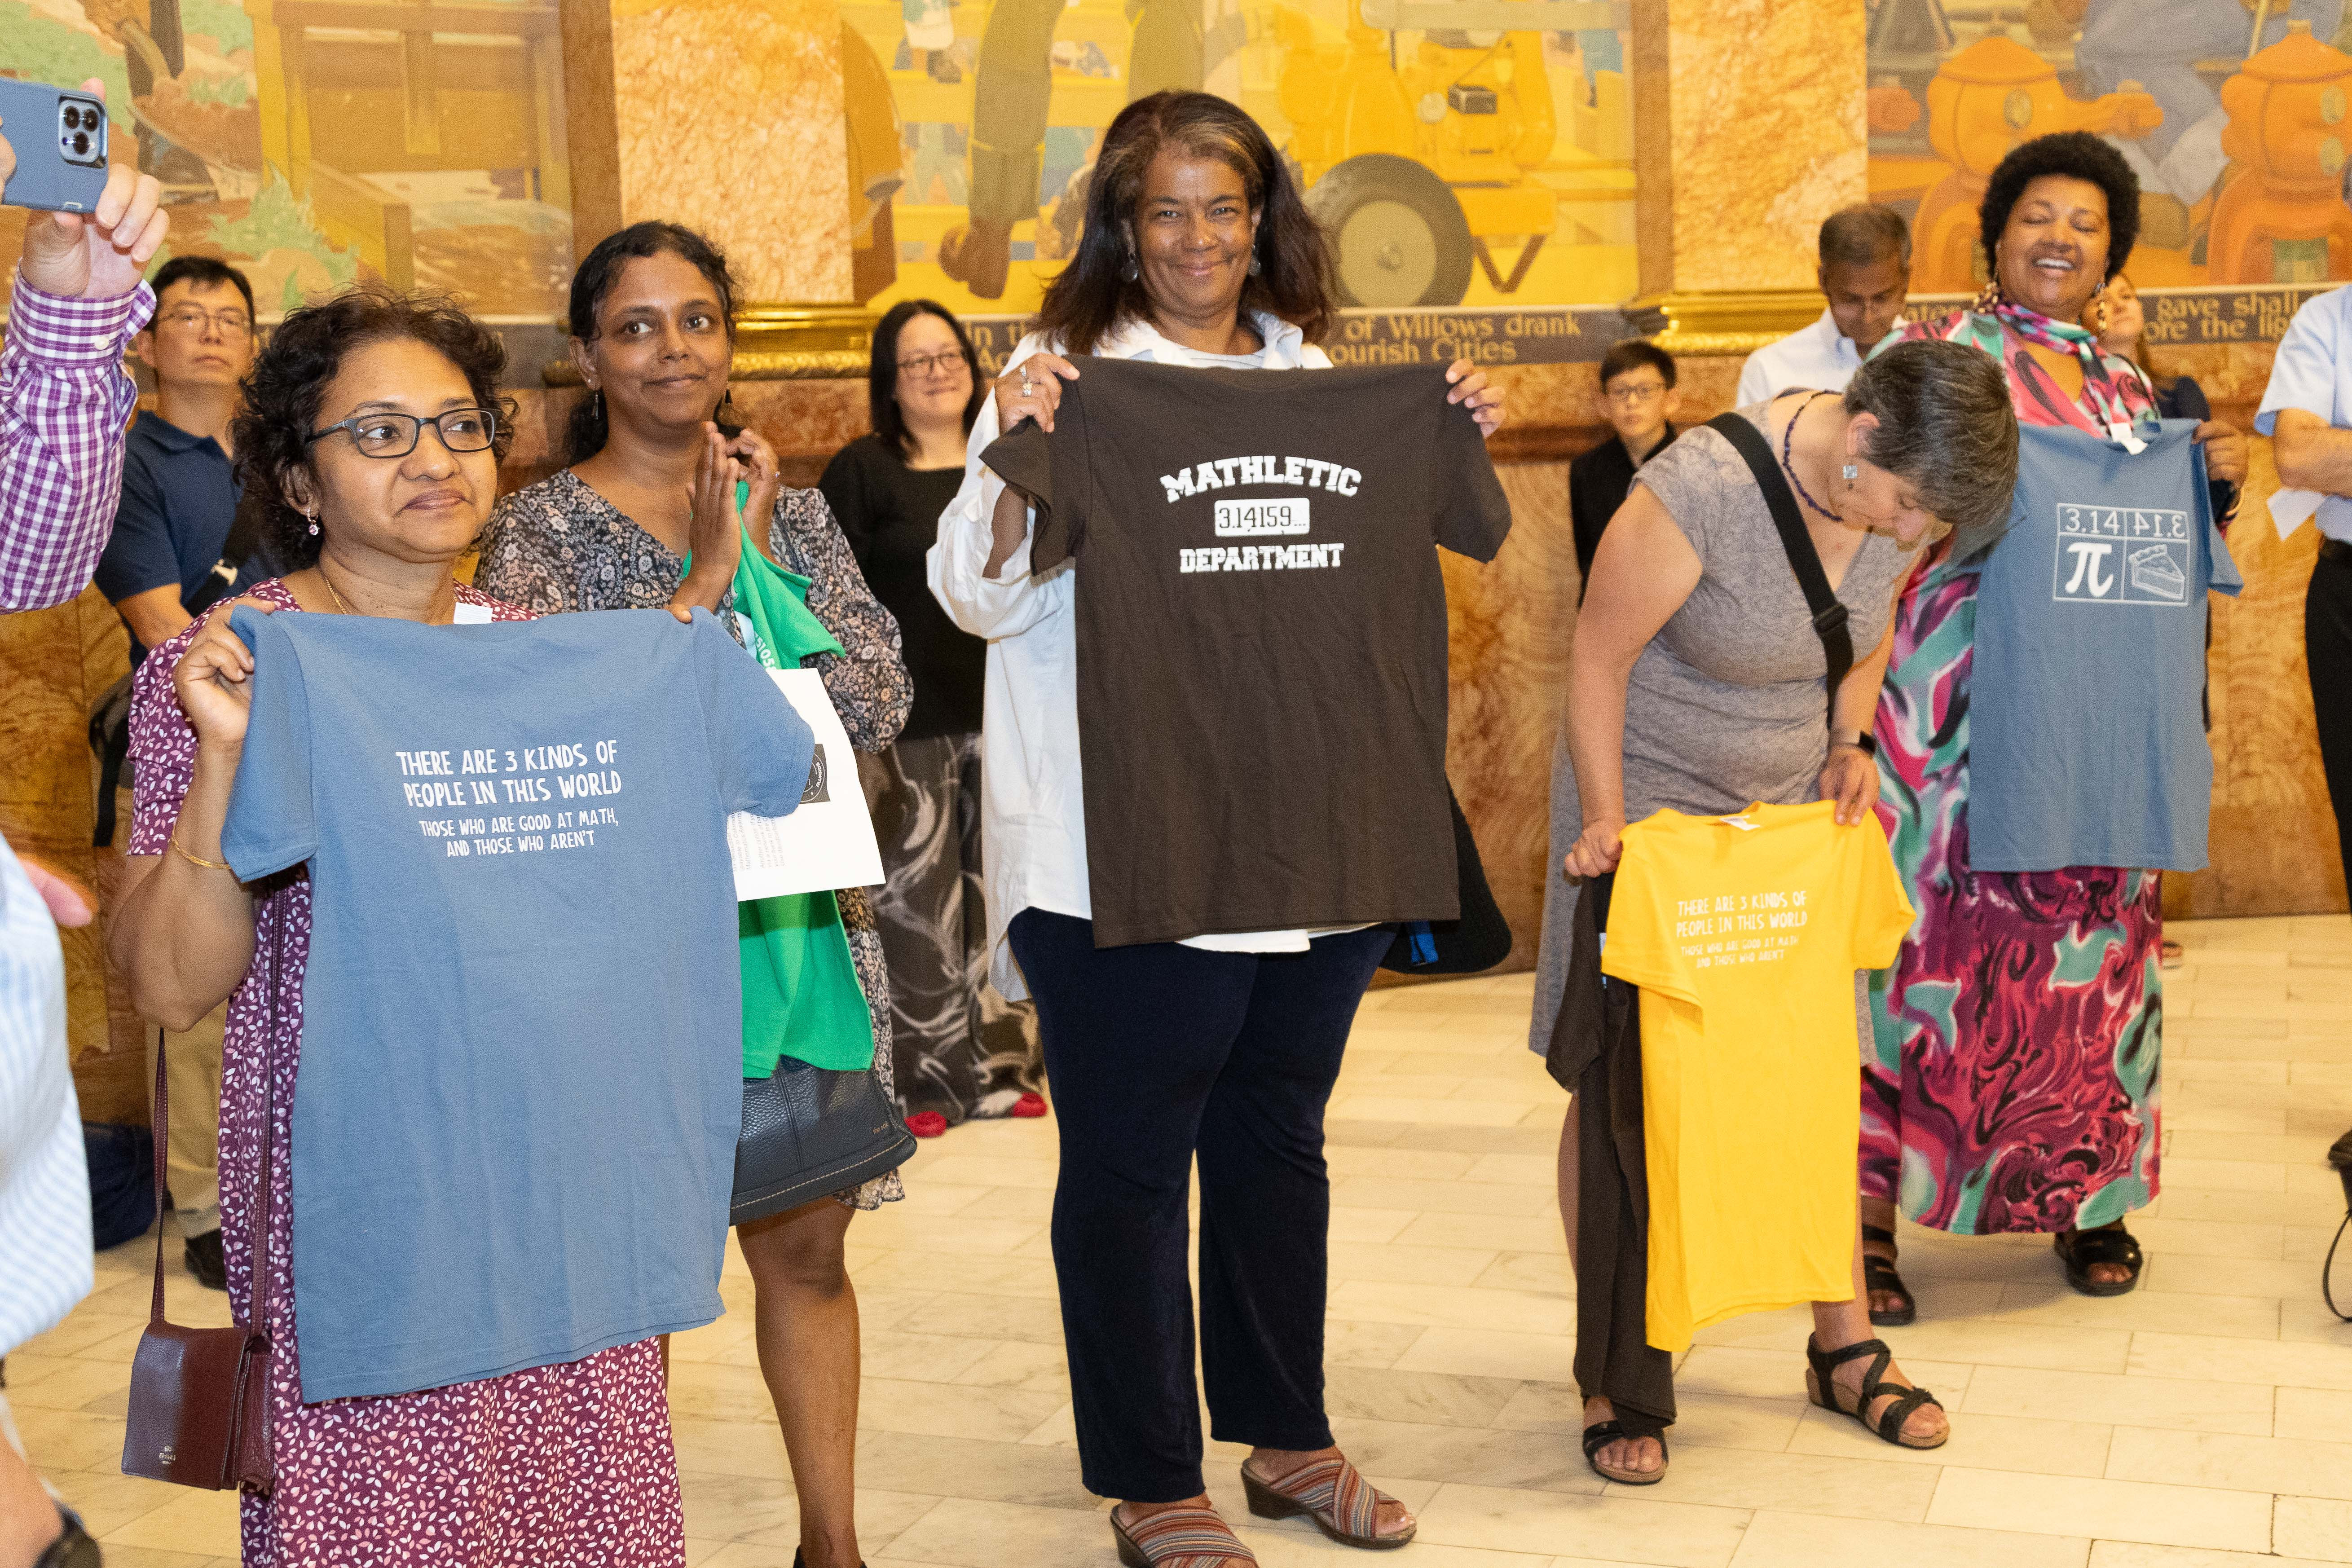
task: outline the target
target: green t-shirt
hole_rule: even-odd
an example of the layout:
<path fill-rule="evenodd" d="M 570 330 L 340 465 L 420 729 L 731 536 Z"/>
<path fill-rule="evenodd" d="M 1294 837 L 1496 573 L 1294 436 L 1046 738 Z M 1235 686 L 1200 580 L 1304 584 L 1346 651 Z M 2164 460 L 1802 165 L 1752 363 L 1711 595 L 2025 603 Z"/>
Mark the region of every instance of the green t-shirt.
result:
<path fill-rule="evenodd" d="M 834 893 L 826 891 L 743 900 L 739 903 L 739 941 L 742 992 L 744 1078 L 768 1079 L 784 1056 L 829 1070 L 869 1068 L 874 1058 L 874 1028 Z M 759 551 L 747 533 L 732 589 L 735 612 L 745 623 L 751 652 L 768 668 L 794 668 L 814 653 L 844 654 L 845 649 L 805 605 L 810 578 L 783 571 Z M 845 759 L 836 759 L 833 777 L 855 782 Z"/>

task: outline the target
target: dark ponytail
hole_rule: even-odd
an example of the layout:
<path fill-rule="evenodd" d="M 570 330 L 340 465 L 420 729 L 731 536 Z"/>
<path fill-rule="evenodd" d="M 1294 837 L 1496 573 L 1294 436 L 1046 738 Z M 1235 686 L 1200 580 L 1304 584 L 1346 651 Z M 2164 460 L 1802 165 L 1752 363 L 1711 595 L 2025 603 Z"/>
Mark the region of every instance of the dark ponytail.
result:
<path fill-rule="evenodd" d="M 735 283 L 722 250 L 693 229 L 665 222 L 645 221 L 625 227 L 602 239 L 578 266 L 570 291 L 567 323 L 572 336 L 586 342 L 596 337 L 596 313 L 629 260 L 666 254 L 677 255 L 696 268 L 717 292 L 731 343 L 734 330 Z M 609 438 L 609 416 L 601 391 L 593 391 L 573 408 L 566 423 L 566 465 L 577 465 L 601 451 Z"/>

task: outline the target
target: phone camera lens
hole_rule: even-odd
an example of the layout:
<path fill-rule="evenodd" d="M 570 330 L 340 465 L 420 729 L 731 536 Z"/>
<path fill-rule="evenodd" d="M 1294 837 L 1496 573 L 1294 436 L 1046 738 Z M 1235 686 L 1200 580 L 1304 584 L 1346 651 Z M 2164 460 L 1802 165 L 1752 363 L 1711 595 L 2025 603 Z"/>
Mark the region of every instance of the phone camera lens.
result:
<path fill-rule="evenodd" d="M 87 133 L 77 132 L 72 139 L 73 151 L 77 156 L 86 156 L 89 149 L 89 139 Z"/>
<path fill-rule="evenodd" d="M 65 124 L 69 131 L 76 131 L 83 129 L 80 108 L 75 105 L 68 105 L 64 112 Z"/>

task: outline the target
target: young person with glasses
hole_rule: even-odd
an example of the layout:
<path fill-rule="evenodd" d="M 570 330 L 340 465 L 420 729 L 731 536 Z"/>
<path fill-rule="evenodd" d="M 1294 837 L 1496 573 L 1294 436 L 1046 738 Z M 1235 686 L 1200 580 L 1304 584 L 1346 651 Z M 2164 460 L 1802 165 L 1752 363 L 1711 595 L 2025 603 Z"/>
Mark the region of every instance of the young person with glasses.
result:
<path fill-rule="evenodd" d="M 1676 365 L 1672 356 L 1646 341 L 1632 340 L 1612 345 L 1604 355 L 1600 368 L 1598 408 L 1614 435 L 1570 461 L 1569 481 L 1572 534 L 1580 574 L 1580 603 L 1604 527 L 1629 494 L 1637 469 L 1668 447 L 1677 434 L 1670 421 L 1679 410 Z"/>
<path fill-rule="evenodd" d="M 957 626 L 928 590 L 925 556 L 964 477 L 967 436 L 987 395 L 967 336 L 950 312 L 934 301 L 915 299 L 893 306 L 876 327 L 869 363 L 870 433 L 851 442 L 832 458 L 819 484 L 876 595 L 898 620 L 915 695 L 908 723 L 894 744 L 865 763 L 888 881 L 875 901 L 891 977 L 892 1045 L 898 1102 L 918 1136 L 935 1136 L 971 1118 L 1043 1115 L 1043 1068 L 1030 1003 L 1007 1003 L 986 986 L 987 950 L 981 877 L 981 733 L 986 642 Z"/>

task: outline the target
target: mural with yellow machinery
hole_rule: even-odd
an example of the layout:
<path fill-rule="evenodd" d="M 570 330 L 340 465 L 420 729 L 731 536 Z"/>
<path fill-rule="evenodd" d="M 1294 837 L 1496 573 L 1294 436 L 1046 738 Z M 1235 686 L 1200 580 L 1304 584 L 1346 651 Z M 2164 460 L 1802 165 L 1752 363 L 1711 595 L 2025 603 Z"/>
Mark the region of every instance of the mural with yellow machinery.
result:
<path fill-rule="evenodd" d="M 1984 279 L 1976 214 L 1990 170 L 2017 142 L 2054 131 L 2087 130 L 2116 145 L 2141 179 L 2141 228 L 2128 271 L 2140 288 L 2307 285 L 2352 279 L 2352 211 L 2346 206 L 2352 143 L 2352 11 L 2343 0 L 2034 0 L 2023 5 L 1945 4 L 1938 0 L 1871 0 L 1868 47 L 1872 195 L 1914 216 L 1914 292 L 1971 292 Z"/>
<path fill-rule="evenodd" d="M 1094 149 L 1105 126 L 1130 99 L 1164 87 L 1206 88 L 1248 108 L 1293 163 L 1334 241 L 1344 302 L 1365 307 L 1520 307 L 1620 301 L 1634 293 L 1632 110 L 1626 58 L 1629 5 L 1573 0 L 843 0 L 854 181 L 866 197 L 858 292 L 877 303 L 924 295 L 976 314 L 1026 314 L 1074 246 Z"/>
<path fill-rule="evenodd" d="M 171 250 L 224 257 L 248 273 L 265 318 L 358 277 L 456 289 L 488 318 L 543 321 L 561 313 L 572 261 L 557 0 L 0 0 L 0 73 L 65 86 L 96 76 L 107 81 L 112 156 L 158 176 L 174 207 Z M 14 249 L 24 216 L 0 209 L 0 246 Z"/>

